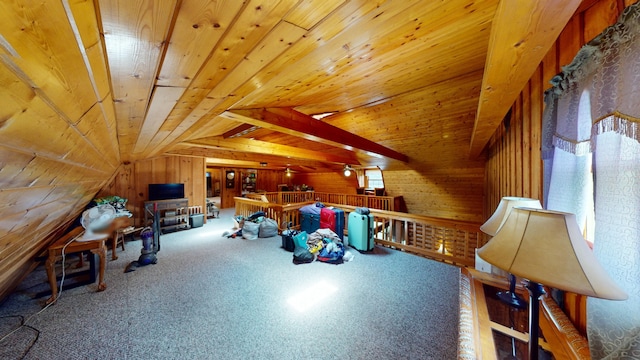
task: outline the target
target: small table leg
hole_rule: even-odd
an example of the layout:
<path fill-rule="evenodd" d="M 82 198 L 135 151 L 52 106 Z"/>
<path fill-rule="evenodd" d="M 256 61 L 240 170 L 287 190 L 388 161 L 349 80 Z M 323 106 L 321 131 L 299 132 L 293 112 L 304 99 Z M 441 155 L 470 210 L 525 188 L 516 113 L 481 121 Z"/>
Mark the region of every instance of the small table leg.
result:
<path fill-rule="evenodd" d="M 56 257 L 49 255 L 45 263 L 45 266 L 52 294 L 50 298 L 46 302 L 47 305 L 56 301 L 58 294 L 57 279 L 56 281 L 55 267 Z"/>
<path fill-rule="evenodd" d="M 117 260 L 118 258 L 118 256 L 116 254 L 117 243 L 120 235 L 120 233 L 119 231 L 115 231 L 112 236 L 112 260 Z"/>
<path fill-rule="evenodd" d="M 104 244 L 97 249 L 95 249 L 91 250 L 91 252 L 98 255 L 100 260 L 99 268 L 98 291 L 104 291 L 106 288 L 106 283 L 104 282 L 104 278 L 106 254 L 106 247 Z"/>

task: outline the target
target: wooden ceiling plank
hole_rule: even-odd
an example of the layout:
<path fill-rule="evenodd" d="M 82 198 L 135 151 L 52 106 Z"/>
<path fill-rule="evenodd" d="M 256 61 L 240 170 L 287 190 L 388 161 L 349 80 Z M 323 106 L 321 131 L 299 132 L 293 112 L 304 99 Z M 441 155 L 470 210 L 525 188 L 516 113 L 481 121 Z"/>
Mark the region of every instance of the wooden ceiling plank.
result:
<path fill-rule="evenodd" d="M 106 56 L 103 51 L 103 45 L 100 33 L 101 28 L 96 17 L 96 10 L 93 1 L 74 1 L 64 0 L 63 3 L 68 10 L 68 14 L 69 20 L 74 31 L 79 38 L 78 43 L 79 47 L 85 58 L 85 64 L 90 74 L 91 80 L 94 84 L 97 99 L 103 99 L 110 91 L 109 75 L 107 71 Z"/>
<path fill-rule="evenodd" d="M 183 144 L 199 147 L 222 148 L 232 149 L 236 151 L 289 157 L 295 159 L 313 160 L 333 163 L 358 165 L 359 163 L 353 153 L 349 156 L 329 154 L 324 152 L 312 151 L 306 149 L 285 145 L 275 144 L 253 140 L 239 138 L 229 139 L 224 139 L 220 137 L 210 138 L 200 139 L 183 142 Z"/>
<path fill-rule="evenodd" d="M 274 29 L 251 53 L 244 57 L 244 61 L 212 90 L 208 94 L 206 99 L 196 105 L 196 107 L 178 126 L 175 131 L 175 136 L 182 134 L 201 118 L 209 113 L 221 102 L 216 99 L 222 99 L 229 96 L 234 96 L 233 92 L 238 85 L 248 81 L 257 72 L 263 67 L 283 52 L 303 35 L 306 30 L 285 22 L 281 22 Z M 171 139 L 167 139 L 164 143 L 166 144 Z M 205 101 L 210 98 L 212 101 Z"/>
<path fill-rule="evenodd" d="M 469 152 L 471 158 L 478 157 L 522 89 L 580 4 L 582 0 L 569 0 L 563 1 L 547 0 L 516 2 L 508 0 L 502 0 L 498 6 L 492 26 L 483 82 Z"/>
<path fill-rule="evenodd" d="M 41 154 L 48 157 L 68 161 L 75 164 L 100 171 L 111 171 L 115 169 L 114 158 L 106 159 L 105 154 L 99 152 L 95 144 L 77 128 L 77 124 L 82 118 L 73 123 L 52 101 L 40 88 L 34 87 L 33 83 L 9 58 L 3 57 L 0 61 L 0 118 L 2 122 L 0 129 L 0 143 L 9 147 L 33 153 Z"/>
<path fill-rule="evenodd" d="M 61 2 L 41 2 L 27 7 L 14 2 L 1 1 L 0 6 L 0 33 L 15 55 L 10 59 L 32 82 L 32 86 L 41 90 L 66 116 L 73 123 L 77 122 L 85 111 L 91 108 L 97 100 L 92 89 L 92 85 L 73 31 L 65 10 Z M 45 34 L 57 34 L 54 36 L 45 36 Z"/>
<path fill-rule="evenodd" d="M 141 154 L 145 149 L 153 137 L 157 132 L 168 115 L 183 93 L 185 89 L 181 87 L 172 87 L 156 86 L 150 102 L 149 109 L 147 113 L 137 140 L 134 150 L 134 154 Z"/>
<path fill-rule="evenodd" d="M 228 111 L 223 114 L 232 118 L 238 115 L 243 116 L 243 119 L 251 118 L 251 124 L 290 134 L 296 136 L 316 141 L 320 141 L 327 140 L 347 150 L 358 149 L 405 162 L 409 160 L 407 156 L 362 137 L 321 121 L 316 120 L 312 117 L 289 108 L 272 108 L 264 110 L 260 113 L 259 117 L 250 111 Z"/>
<path fill-rule="evenodd" d="M 249 94 L 265 82 L 276 76 L 282 76 L 291 70 L 291 64 L 296 62 L 313 51 L 318 49 L 326 40 L 339 34 L 356 19 L 356 21 L 366 21 L 360 16 L 371 12 L 377 8 L 377 4 L 372 2 L 348 2 L 345 6 L 341 7 L 319 26 L 315 28 L 307 35 L 295 44 L 287 51 L 274 60 L 277 65 L 270 64 L 265 67 L 262 72 L 254 75 L 252 81 L 246 82 L 239 88 L 234 91 L 235 97 L 226 97 L 213 108 L 204 116 L 197 114 L 192 110 L 204 96 L 202 94 L 190 96 L 191 100 L 184 102 L 186 106 L 182 116 L 190 116 L 190 122 L 182 121 L 182 128 L 178 128 L 155 149 L 154 154 L 171 144 L 196 137 L 200 137 L 201 129 L 208 128 L 210 124 L 218 115 Z M 192 86 L 201 87 L 214 86 L 213 80 L 222 78 L 231 69 L 227 66 L 219 65 L 217 70 L 207 68 L 214 62 L 210 61 L 204 67 L 202 73 L 212 73 L 213 79 L 205 83 L 200 83 L 201 76 L 197 78 Z M 217 64 L 222 63 L 224 59 L 219 59 Z M 194 92 L 190 88 L 187 93 Z M 379 11 L 386 11 L 385 7 Z M 236 24 L 234 29 L 240 26 Z M 319 55 L 323 55 L 320 50 Z"/>
<path fill-rule="evenodd" d="M 236 68 L 208 94 L 209 97 L 218 98 L 223 98 L 227 96 L 236 96 L 233 92 L 239 85 L 248 81 L 263 68 L 280 55 L 287 50 L 308 31 L 304 29 L 284 21 L 277 24 L 267 36 L 249 53 L 245 56 L 244 61 L 240 62 Z"/>
<path fill-rule="evenodd" d="M 346 3 L 346 0 L 308 0 L 301 3 L 284 17 L 284 20 L 299 27 L 309 30 L 315 26 L 323 19 L 338 8 Z"/>
<path fill-rule="evenodd" d="M 112 141 L 117 139 L 105 135 L 109 133 L 102 108 L 98 103 L 82 116 L 76 127 L 83 137 L 84 137 L 94 145 L 98 153 L 103 159 L 103 161 L 107 162 L 115 169 L 120 165 L 117 161 L 119 157 L 119 153 L 118 149 L 113 147 Z"/>
<path fill-rule="evenodd" d="M 112 82 L 121 157 L 125 161 L 130 160 L 149 105 L 149 101 L 173 17 L 176 6 L 176 0 L 155 1 L 151 0 L 99 0 L 105 36 L 105 42 Z"/>
<path fill-rule="evenodd" d="M 191 82 L 220 40 L 225 32 L 229 31 L 231 25 L 243 7 L 244 2 L 235 0 L 196 0 L 194 1 L 182 1 L 171 38 L 158 78 L 157 85 L 166 86 L 188 87 Z"/>
<path fill-rule="evenodd" d="M 0 32 L 2 36 L 2 46 L 6 54 L 1 61 L 14 75 L 2 79 L 7 80 L 14 76 L 33 91 L 39 100 L 47 104 L 48 109 L 40 109 L 45 116 L 58 117 L 66 122 L 71 130 L 77 133 L 71 136 L 73 146 L 81 148 L 88 153 L 87 157 L 104 156 L 99 168 L 107 165 L 112 168 L 118 167 L 118 156 L 109 157 L 99 151 L 100 144 L 96 144 L 77 129 L 78 122 L 98 101 L 98 94 L 93 82 L 92 74 L 74 17 L 63 2 L 43 2 L 27 6 L 3 1 L 0 5 Z M 18 101 L 29 103 L 30 98 L 25 98 Z M 25 129 L 32 125 L 22 124 Z M 29 139 L 35 142 L 34 137 L 30 135 Z M 57 35 L 47 37 L 49 33 Z"/>
<path fill-rule="evenodd" d="M 417 4 L 417 0 L 403 2 L 401 6 L 387 2 L 378 6 L 372 6 L 360 8 L 358 16 L 338 26 L 330 21 L 321 24 L 306 36 L 308 40 L 304 56 L 298 59 L 296 67 L 292 68 L 289 62 L 284 62 L 282 58 L 277 60 L 279 76 L 273 76 L 246 84 L 253 87 L 244 91 L 248 96 L 233 104 L 233 108 L 262 107 L 260 106 L 250 106 L 246 104 L 265 102 L 258 100 L 265 98 L 265 92 L 272 96 L 278 98 L 285 89 L 287 93 L 294 93 L 304 91 L 308 89 L 317 89 L 323 82 L 340 77 L 341 68 L 350 68 L 352 63 L 358 59 L 351 56 L 353 49 L 364 48 L 370 53 L 372 44 L 384 46 L 376 41 L 388 33 L 401 27 L 408 22 L 395 21 L 397 16 L 413 19 L 413 14 L 407 15 L 405 9 Z M 271 69 L 266 74 L 272 74 L 277 70 Z M 433 5 L 423 6 L 432 10 Z M 344 10 L 353 10 L 350 6 Z M 342 17 L 341 12 L 335 15 Z M 274 88 L 281 91 L 274 92 Z"/>
<path fill-rule="evenodd" d="M 104 45 L 101 33 L 101 26 L 96 15 L 95 3 L 91 1 L 75 2 L 64 0 L 63 3 L 84 62 L 97 100 L 97 106 L 100 110 L 102 123 L 96 123 L 93 131 L 98 134 L 95 140 L 105 142 L 111 148 L 103 147 L 103 153 L 112 155 L 105 159 L 118 166 L 120 162 L 120 155 L 115 118 L 108 118 L 112 115 L 115 116 L 113 109 L 113 103 L 103 101 L 111 92 L 111 88 L 104 49 Z"/>
<path fill-rule="evenodd" d="M 468 145 L 471 134 L 480 87 L 482 70 L 449 80 L 391 98 L 387 101 L 377 105 L 358 108 L 346 113 L 339 113 L 323 119 L 328 123 L 369 139 L 372 139 L 411 157 L 411 168 L 429 169 L 429 166 L 447 167 L 464 166 L 478 166 L 478 161 L 469 161 L 467 154 L 464 150 Z M 402 162 L 393 163 L 396 168 L 402 167 Z M 381 160 L 372 157 L 371 162 Z M 362 161 L 368 166 L 370 162 Z M 386 119 L 394 119 L 393 123 Z"/>
<path fill-rule="evenodd" d="M 345 74 L 337 72 L 333 78 L 319 77 L 323 82 L 307 86 L 302 92 L 286 91 L 279 92 L 277 98 L 271 98 L 267 96 L 256 98 L 257 103 L 249 103 L 243 100 L 238 106 L 251 108 L 277 105 L 281 107 L 314 104 L 316 108 L 310 114 L 332 111 L 344 111 L 360 105 L 382 100 L 405 92 L 439 82 L 445 79 L 455 78 L 482 69 L 486 59 L 486 50 L 488 42 L 484 40 L 483 27 L 488 29 L 489 25 L 483 25 L 480 18 L 477 26 L 458 29 L 461 40 L 445 46 L 447 42 L 441 35 L 428 34 L 429 41 L 424 42 L 431 51 L 426 55 L 421 47 L 401 47 L 404 51 L 389 52 L 373 55 L 369 59 L 371 65 L 350 69 Z M 349 93 L 346 97 L 342 80 L 348 76 L 349 80 Z M 289 88 L 283 85 L 277 85 L 278 88 Z"/>
<path fill-rule="evenodd" d="M 169 134 L 164 138 L 152 141 L 153 149 L 144 155 L 149 156 L 156 154 L 173 142 L 211 109 L 212 105 L 205 107 L 200 104 L 208 98 L 219 103 L 221 101 L 210 95 L 210 91 L 222 81 L 244 60 L 245 56 L 261 42 L 280 21 L 281 17 L 288 13 L 296 4 L 298 0 L 284 0 L 265 3 L 260 0 L 250 0 L 233 23 L 230 29 L 219 42 L 208 61 L 206 61 L 198 72 L 179 102 L 179 108 L 174 109 L 169 116 L 179 121 L 172 122 L 174 128 L 163 127 L 163 132 Z"/>

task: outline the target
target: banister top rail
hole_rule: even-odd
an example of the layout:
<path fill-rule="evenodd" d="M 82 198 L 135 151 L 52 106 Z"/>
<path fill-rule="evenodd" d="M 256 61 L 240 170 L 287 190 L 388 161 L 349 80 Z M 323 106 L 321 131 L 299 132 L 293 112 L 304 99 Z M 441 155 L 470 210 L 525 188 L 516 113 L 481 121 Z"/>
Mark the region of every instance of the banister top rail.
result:
<path fill-rule="evenodd" d="M 397 200 L 402 197 L 386 196 L 381 196 L 354 194 L 347 194 L 331 193 L 308 191 L 299 191 L 295 192 L 276 192 L 254 193 L 249 193 L 244 196 L 247 198 L 261 200 L 264 196 L 271 203 L 275 203 L 284 205 L 312 201 L 319 201 L 325 203 L 334 203 L 353 206 L 392 211 L 396 211 L 400 210 L 397 204 Z"/>

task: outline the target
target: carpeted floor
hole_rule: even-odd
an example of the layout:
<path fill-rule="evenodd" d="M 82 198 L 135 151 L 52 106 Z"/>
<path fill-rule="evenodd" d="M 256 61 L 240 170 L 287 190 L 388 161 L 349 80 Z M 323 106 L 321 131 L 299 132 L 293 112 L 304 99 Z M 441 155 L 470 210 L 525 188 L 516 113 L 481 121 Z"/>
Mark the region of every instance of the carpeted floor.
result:
<path fill-rule="evenodd" d="M 221 233 L 231 229 L 233 209 L 222 211 L 220 219 L 211 219 L 204 227 L 163 235 L 158 264 L 139 268 L 132 273 L 123 273 L 125 266 L 139 257 L 141 245 L 140 240 L 126 242 L 126 252 L 118 251 L 119 260 L 107 262 L 106 291 L 97 293 L 97 283 L 64 291 L 57 304 L 32 317 L 24 327 L 0 342 L 0 359 L 193 359 L 456 359 L 458 311 L 458 268 L 394 250 L 378 247 L 370 254 L 355 253 L 354 261 L 338 265 L 319 263 L 292 265 L 292 253 L 282 250 L 280 237 L 250 241 L 223 237 Z M 46 297 L 34 299 L 33 294 L 48 288 L 43 267 L 39 267 L 0 306 L 0 338 L 15 329 L 21 322 L 41 309 Z"/>

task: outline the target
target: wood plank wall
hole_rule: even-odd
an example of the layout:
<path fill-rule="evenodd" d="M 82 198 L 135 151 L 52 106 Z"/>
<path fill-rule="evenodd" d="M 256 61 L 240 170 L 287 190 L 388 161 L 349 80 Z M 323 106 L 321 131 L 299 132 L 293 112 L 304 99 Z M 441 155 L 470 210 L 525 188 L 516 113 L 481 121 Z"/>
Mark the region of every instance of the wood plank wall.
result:
<path fill-rule="evenodd" d="M 221 193 L 221 208 L 231 208 L 235 206 L 234 197 L 242 196 L 242 190 L 240 180 L 240 175 L 242 172 L 246 172 L 247 169 L 239 168 L 221 168 L 222 172 Z M 274 192 L 278 190 L 278 184 L 288 184 L 289 178 L 285 176 L 284 170 L 277 170 L 257 169 L 256 180 L 256 190 L 263 190 L 267 192 Z M 229 170 L 235 171 L 236 175 L 234 182 L 234 188 L 226 188 L 226 182 L 224 178 Z"/>
<path fill-rule="evenodd" d="M 289 185 L 288 182 L 289 177 L 281 170 L 266 170 L 258 169 L 257 174 L 256 185 L 256 189 L 259 191 L 263 190 L 269 192 L 277 192 L 279 184 L 285 184 Z"/>
<path fill-rule="evenodd" d="M 393 170 L 383 171 L 386 192 L 388 196 L 403 196 L 407 209 L 409 213 L 451 219 L 475 222 L 482 222 L 482 208 L 483 196 L 482 189 L 484 168 L 450 168 L 440 172 L 419 172 L 415 170 Z M 331 173 L 293 173 L 288 182 L 294 185 L 306 184 L 312 186 L 318 192 L 356 194 L 357 180 L 355 176 L 346 177 L 341 173 Z"/>
<path fill-rule="evenodd" d="M 635 2 L 628 0 L 590 0 L 583 3 L 561 34 L 558 40 L 541 63 L 513 105 L 510 113 L 491 139 L 487 153 L 488 157 L 485 172 L 485 186 L 486 200 L 484 204 L 484 220 L 490 216 L 503 196 L 521 196 L 542 199 L 543 183 L 543 168 L 541 160 L 541 123 L 543 108 L 543 91 L 550 87 L 549 80 L 560 71 L 561 67 L 571 62 L 580 48 L 610 25 L 615 23 L 623 8 Z M 574 295 L 569 295 L 566 302 L 566 311 L 579 330 L 586 334 L 586 312 L 585 301 Z"/>
<path fill-rule="evenodd" d="M 312 187 L 317 192 L 350 194 L 356 194 L 357 182 L 357 178 L 353 172 L 350 177 L 345 177 L 343 173 L 330 172 L 328 173 L 293 173 L 288 182 L 292 185 L 300 185 L 305 184 Z"/>
<path fill-rule="evenodd" d="M 115 177 L 101 189 L 97 196 L 105 196 L 116 195 L 128 199 L 127 208 L 134 214 L 135 226 L 143 225 L 144 215 L 143 209 L 144 201 L 148 201 L 148 183 L 185 183 L 185 195 L 189 200 L 189 206 L 203 206 L 204 211 L 206 192 L 205 171 L 206 173 L 205 159 L 196 157 L 166 156 L 127 164 L 120 167 Z"/>
<path fill-rule="evenodd" d="M 102 186 L 112 178 L 120 163 L 113 105 L 99 29 L 92 2 L 64 2 L 41 2 L 17 11 L 18 3 L 5 1 L 0 3 L 0 108 L 0 220 L 0 299 L 4 298 L 37 263 L 35 259 L 49 243 L 70 226 Z M 57 35 L 45 37 L 43 33 Z"/>
<path fill-rule="evenodd" d="M 401 170 L 383 171 L 386 193 L 390 196 L 403 196 L 409 213 L 449 219 L 480 223 L 482 219 L 482 213 L 483 193 L 482 189 L 484 168 L 480 167 L 462 167 L 458 168 L 448 168 L 435 171 L 422 167 L 419 171 L 411 170 L 405 171 Z"/>

